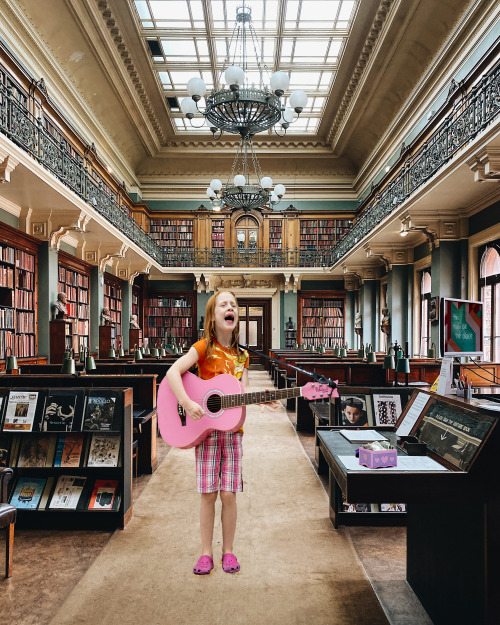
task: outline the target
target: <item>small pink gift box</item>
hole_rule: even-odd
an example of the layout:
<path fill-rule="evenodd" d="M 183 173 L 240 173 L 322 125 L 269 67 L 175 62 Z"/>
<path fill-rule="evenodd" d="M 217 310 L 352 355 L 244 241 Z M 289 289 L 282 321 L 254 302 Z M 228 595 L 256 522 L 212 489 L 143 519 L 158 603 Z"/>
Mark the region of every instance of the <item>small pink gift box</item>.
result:
<path fill-rule="evenodd" d="M 397 449 L 370 450 L 359 447 L 359 464 L 372 468 L 380 468 L 384 467 L 397 466 Z"/>

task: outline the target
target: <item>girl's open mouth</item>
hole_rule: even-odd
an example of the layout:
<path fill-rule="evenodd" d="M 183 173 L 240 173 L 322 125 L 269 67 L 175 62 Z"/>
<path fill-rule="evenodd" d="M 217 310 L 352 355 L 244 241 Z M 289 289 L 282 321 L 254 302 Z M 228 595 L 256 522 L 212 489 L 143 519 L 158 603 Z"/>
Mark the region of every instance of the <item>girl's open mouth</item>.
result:
<path fill-rule="evenodd" d="M 232 313 L 227 313 L 224 318 L 225 322 L 230 323 L 234 323 L 234 314 Z"/>

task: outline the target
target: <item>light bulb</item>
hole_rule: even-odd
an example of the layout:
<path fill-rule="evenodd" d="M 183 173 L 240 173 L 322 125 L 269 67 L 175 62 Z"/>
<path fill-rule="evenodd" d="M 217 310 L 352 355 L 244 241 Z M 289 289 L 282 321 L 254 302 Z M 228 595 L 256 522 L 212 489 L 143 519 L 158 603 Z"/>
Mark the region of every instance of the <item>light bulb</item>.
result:
<path fill-rule="evenodd" d="M 181 110 L 186 116 L 190 116 L 192 117 L 198 112 L 196 104 L 193 99 L 189 97 L 182 98 L 180 105 Z"/>
<path fill-rule="evenodd" d="M 238 66 L 229 66 L 225 72 L 225 79 L 227 84 L 231 86 L 233 85 L 242 86 L 244 82 L 245 76 L 243 69 Z"/>
<path fill-rule="evenodd" d="M 195 97 L 199 99 L 205 95 L 206 91 L 206 85 L 204 81 L 199 77 L 193 77 L 188 81 L 187 86 L 187 91 L 190 96 Z"/>
<path fill-rule="evenodd" d="M 216 197 L 216 194 L 214 190 L 210 187 L 208 187 L 206 191 L 206 195 L 210 198 L 212 198 Z"/>
<path fill-rule="evenodd" d="M 283 125 L 283 122 L 288 123 L 288 124 L 292 122 L 294 117 L 294 112 L 290 107 L 286 107 L 282 113 L 281 118 L 281 122 Z"/>
<path fill-rule="evenodd" d="M 271 204 L 275 204 L 279 202 L 279 199 L 275 192 L 273 191 L 271 194 L 270 200 Z"/>
<path fill-rule="evenodd" d="M 302 112 L 303 108 L 307 105 L 308 95 L 302 90 L 295 90 L 291 95 L 289 99 L 290 107 L 294 109 L 298 113 Z"/>
<path fill-rule="evenodd" d="M 241 175 L 235 175 L 234 178 L 233 183 L 234 181 L 234 186 L 241 187 L 245 185 L 246 183 L 246 181 L 245 176 Z"/>
<path fill-rule="evenodd" d="M 283 184 L 279 184 L 274 187 L 274 193 L 280 198 L 285 194 L 286 190 L 285 186 Z"/>
<path fill-rule="evenodd" d="M 287 90 L 289 86 L 290 80 L 288 73 L 281 71 L 277 71 L 271 76 L 270 81 L 271 89 L 279 96 L 283 95 L 283 92 Z"/>
<path fill-rule="evenodd" d="M 210 187 L 216 192 L 221 190 L 222 186 L 222 182 L 218 179 L 213 179 L 210 184 Z"/>
<path fill-rule="evenodd" d="M 260 180 L 260 184 L 263 189 L 268 190 L 272 187 L 272 179 L 269 177 L 264 177 Z"/>

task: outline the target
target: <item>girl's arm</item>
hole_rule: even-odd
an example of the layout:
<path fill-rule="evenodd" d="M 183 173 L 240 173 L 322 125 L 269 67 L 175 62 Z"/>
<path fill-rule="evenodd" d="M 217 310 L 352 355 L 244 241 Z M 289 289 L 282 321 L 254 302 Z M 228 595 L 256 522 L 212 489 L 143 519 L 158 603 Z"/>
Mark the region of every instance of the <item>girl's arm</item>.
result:
<path fill-rule="evenodd" d="M 244 391 L 248 393 L 252 391 L 249 385 L 248 369 L 246 367 L 243 371 L 240 381 L 244 387 Z M 264 403 L 265 404 L 260 404 L 262 412 L 264 411 L 264 407 L 272 411 L 281 406 L 281 402 L 277 400 L 276 401 Z M 267 390 L 269 389 L 264 389 Z"/>
<path fill-rule="evenodd" d="M 191 347 L 188 352 L 178 359 L 168 370 L 166 374 L 167 380 L 172 391 L 178 399 L 179 403 L 185 411 L 188 416 L 195 420 L 200 418 L 205 414 L 203 408 L 196 402 L 190 399 L 185 390 L 183 385 L 181 376 L 193 366 L 199 359 L 198 353 L 194 347 Z"/>

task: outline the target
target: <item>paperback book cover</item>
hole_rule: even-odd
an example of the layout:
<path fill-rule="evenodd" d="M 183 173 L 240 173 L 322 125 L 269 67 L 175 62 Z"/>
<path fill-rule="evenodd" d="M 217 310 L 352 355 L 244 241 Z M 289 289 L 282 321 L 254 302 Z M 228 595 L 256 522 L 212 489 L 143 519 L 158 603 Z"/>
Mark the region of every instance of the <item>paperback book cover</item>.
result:
<path fill-rule="evenodd" d="M 0 467 L 7 467 L 11 465 L 9 465 L 10 457 L 10 452 L 13 440 L 12 435 L 0 433 Z"/>
<path fill-rule="evenodd" d="M 98 467 L 103 466 L 114 467 L 118 466 L 120 447 L 121 433 L 112 433 L 106 434 L 94 433 L 91 440 L 87 462 L 87 467 Z"/>
<path fill-rule="evenodd" d="M 49 509 L 76 509 L 81 496 L 86 481 L 86 477 L 70 475 L 61 475 L 58 479 L 53 493 L 49 503 Z"/>
<path fill-rule="evenodd" d="M 47 478 L 47 482 L 45 486 L 38 506 L 38 510 L 45 510 L 48 502 L 53 485 L 55 478 L 51 476 Z"/>
<path fill-rule="evenodd" d="M 8 397 L 3 427 L 3 431 L 24 431 L 28 432 L 39 429 L 37 421 L 37 408 L 39 392 L 29 391 L 13 391 L 11 390 Z"/>
<path fill-rule="evenodd" d="M 17 467 L 41 467 L 52 466 L 56 443 L 56 439 L 55 435 L 34 434 L 27 434 L 22 437 L 17 463 Z"/>
<path fill-rule="evenodd" d="M 94 431 L 109 431 L 115 429 L 119 428 L 115 423 L 119 417 L 118 394 L 113 391 L 109 391 L 98 389 L 90 389 L 85 414 L 84 429 Z"/>
<path fill-rule="evenodd" d="M 62 434 L 57 437 L 57 443 L 54 458 L 54 467 L 79 467 L 81 462 L 82 453 L 84 445 L 84 433 L 69 433 L 67 434 Z"/>
<path fill-rule="evenodd" d="M 46 399 L 42 425 L 42 431 L 46 432 L 55 431 L 80 431 L 82 424 L 85 396 L 85 391 L 82 389 L 57 389 L 49 391 Z"/>
<path fill-rule="evenodd" d="M 114 510 L 114 505 L 113 507 L 118 488 L 118 480 L 107 480 L 99 479 L 95 481 L 91 497 L 88 508 L 90 510 Z"/>
<path fill-rule="evenodd" d="M 19 509 L 36 510 L 37 508 L 46 484 L 46 478 L 19 477 L 16 484 L 10 500 L 11 505 L 12 505 Z"/>

